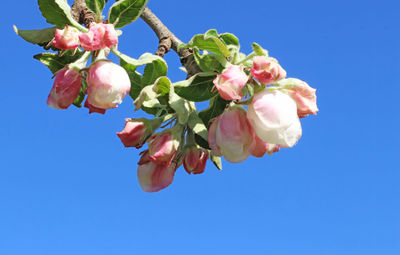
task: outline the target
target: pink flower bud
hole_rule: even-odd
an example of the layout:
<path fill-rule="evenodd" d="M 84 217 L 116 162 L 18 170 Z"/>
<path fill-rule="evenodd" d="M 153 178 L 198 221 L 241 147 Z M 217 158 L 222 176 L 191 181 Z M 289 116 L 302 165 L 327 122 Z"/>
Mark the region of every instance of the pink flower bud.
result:
<path fill-rule="evenodd" d="M 152 120 L 140 119 L 126 119 L 126 123 L 123 131 L 122 131 L 117 134 L 121 140 L 125 147 L 132 147 L 141 148 L 146 141 L 151 135 L 153 133 L 154 127 L 157 128 L 163 122 L 158 122 L 157 119 Z M 153 122 L 156 125 L 152 125 Z"/>
<path fill-rule="evenodd" d="M 271 155 L 276 152 L 278 152 L 280 148 L 279 145 L 274 144 L 270 144 L 265 142 L 259 138 L 255 133 L 254 135 L 254 145 L 251 151 L 251 155 L 252 155 L 259 158 L 263 157 L 267 152 L 270 156 Z"/>
<path fill-rule="evenodd" d="M 81 85 L 81 74 L 75 70 L 66 67 L 57 72 L 54 82 L 53 87 L 50 92 L 47 102 L 48 106 L 57 109 L 67 109 L 74 101 L 77 97 L 80 91 Z"/>
<path fill-rule="evenodd" d="M 55 31 L 55 38 L 52 43 L 54 47 L 64 50 L 73 49 L 77 48 L 79 45 L 79 32 L 76 28 L 66 25 L 65 29 L 61 30 L 57 29 Z"/>
<path fill-rule="evenodd" d="M 311 114 L 316 115 L 318 110 L 316 99 L 317 101 L 316 93 L 316 89 L 312 88 L 305 82 L 295 78 L 285 79 L 280 81 L 277 85 L 283 89 L 282 91 L 288 94 L 296 102 L 297 106 L 297 111 L 299 118 L 303 118 Z"/>
<path fill-rule="evenodd" d="M 239 100 L 243 98 L 242 90 L 243 90 L 248 80 L 248 77 L 244 71 L 242 66 L 235 65 L 231 65 L 231 66 L 223 71 L 221 75 L 217 75 L 213 82 L 218 90 L 221 97 L 226 100 Z"/>
<path fill-rule="evenodd" d="M 248 107 L 247 116 L 257 136 L 265 142 L 272 144 L 277 144 L 282 146 L 280 147 L 293 147 L 300 138 L 302 134 L 301 124 L 297 115 L 297 109 L 296 104 L 288 95 L 276 90 L 272 91 L 264 90 L 263 91 L 255 95 L 252 102 Z"/>
<path fill-rule="evenodd" d="M 87 92 L 88 96 L 87 100 L 90 105 L 95 108 L 104 109 L 109 109 L 116 108 L 118 103 L 119 105 L 125 96 L 129 93 L 131 86 L 130 80 L 128 75 L 125 70 L 121 67 L 107 60 L 100 60 L 91 65 L 88 72 L 87 81 L 88 87 Z"/>
<path fill-rule="evenodd" d="M 270 57 L 262 56 L 257 56 L 253 58 L 253 67 L 251 70 L 252 76 L 260 81 L 260 83 L 264 84 L 265 85 L 270 85 L 286 77 L 286 71 L 281 67 L 276 59 Z"/>
<path fill-rule="evenodd" d="M 205 150 L 201 148 L 195 147 L 197 146 L 192 146 L 186 150 L 183 160 L 183 164 L 186 171 L 189 174 L 193 173 L 194 174 L 200 174 L 204 172 L 206 165 L 206 164 L 208 157 L 208 152 Z"/>
<path fill-rule="evenodd" d="M 167 131 L 163 131 L 165 132 L 154 135 L 150 138 L 148 148 L 149 146 L 149 159 L 154 163 L 166 165 L 170 165 L 178 150 L 180 142 L 174 134 Z"/>
<path fill-rule="evenodd" d="M 107 24 L 99 23 L 91 26 L 88 32 L 79 35 L 79 39 L 81 43 L 81 46 L 84 50 L 89 51 L 101 50 L 107 47 L 110 48 L 118 43 L 118 36 L 112 24 Z"/>
<path fill-rule="evenodd" d="M 172 183 L 176 169 L 179 167 L 174 163 L 168 166 L 160 164 L 155 163 L 150 160 L 148 150 L 142 156 L 138 164 L 138 169 L 137 174 L 139 183 L 143 191 L 148 192 L 157 192 L 167 187 Z"/>
<path fill-rule="evenodd" d="M 88 101 L 87 99 L 84 104 L 84 108 L 85 107 L 89 109 L 89 114 L 94 113 L 105 114 L 106 110 L 104 109 L 102 109 L 92 106 Z"/>
<path fill-rule="evenodd" d="M 212 154 L 216 156 L 224 156 L 226 160 L 232 163 L 238 163 L 243 161 L 250 156 L 253 144 L 253 136 L 250 125 L 247 120 L 245 110 L 240 107 L 232 107 L 224 112 L 224 113 L 215 119 L 210 127 L 208 139 Z"/>

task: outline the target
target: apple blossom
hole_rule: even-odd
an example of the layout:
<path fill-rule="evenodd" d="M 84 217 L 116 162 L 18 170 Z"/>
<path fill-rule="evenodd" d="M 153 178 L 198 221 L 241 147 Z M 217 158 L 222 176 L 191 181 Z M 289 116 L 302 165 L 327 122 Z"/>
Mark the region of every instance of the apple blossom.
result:
<path fill-rule="evenodd" d="M 189 174 L 193 173 L 194 174 L 200 174 L 204 172 L 206 165 L 206 164 L 208 157 L 208 152 L 204 149 L 201 148 L 197 146 L 192 146 L 187 148 L 185 153 L 183 157 L 183 164 L 186 171 Z"/>
<path fill-rule="evenodd" d="M 74 101 L 77 97 L 80 91 L 81 85 L 81 74 L 76 69 L 72 68 L 65 67 L 56 73 L 55 79 L 52 88 L 48 97 L 47 102 L 48 106 L 57 109 L 67 109 Z"/>
<path fill-rule="evenodd" d="M 78 47 L 79 45 L 79 35 L 80 33 L 76 28 L 66 25 L 64 30 L 56 29 L 55 32 L 55 37 L 52 43 L 54 47 L 64 50 L 74 49 Z"/>
<path fill-rule="evenodd" d="M 177 126 L 171 129 L 165 130 L 161 133 L 156 134 L 151 137 L 148 142 L 149 154 L 149 159 L 154 162 L 158 164 L 170 165 L 173 159 L 178 151 L 180 143 L 181 132 L 182 130 Z"/>
<path fill-rule="evenodd" d="M 262 56 L 257 56 L 253 58 L 253 68 L 251 69 L 251 73 L 253 77 L 259 80 L 262 84 L 266 85 L 270 85 L 286 77 L 286 71 L 281 67 L 276 59 L 270 57 Z"/>
<path fill-rule="evenodd" d="M 219 75 L 215 78 L 213 82 L 217 89 L 221 97 L 226 100 L 239 100 L 243 98 L 242 90 L 243 90 L 249 78 L 243 70 L 243 66 L 232 65 L 226 69 Z"/>
<path fill-rule="evenodd" d="M 124 69 L 120 66 L 113 63 L 107 60 L 99 60 L 90 66 L 87 77 L 87 83 L 88 87 L 87 89 L 88 99 L 87 97 L 88 104 L 95 108 L 104 109 L 109 109 L 116 108 L 118 104 L 120 104 L 125 96 L 129 93 L 131 86 L 130 80 L 128 75 Z"/>
<path fill-rule="evenodd" d="M 107 47 L 110 48 L 118 43 L 118 35 L 114 28 L 113 24 L 109 24 L 97 23 L 99 24 L 94 24 L 90 27 L 88 32 L 80 34 L 79 38 L 82 48 L 87 51 L 92 51 L 99 50 L 103 49 Z"/>
<path fill-rule="evenodd" d="M 232 163 L 238 163 L 243 161 L 250 156 L 253 144 L 253 136 L 249 122 L 247 120 L 245 111 L 242 107 L 234 106 L 225 111 L 225 112 L 214 120 L 210 128 L 208 138 L 209 144 L 214 156 L 224 156 L 226 160 Z"/>
<path fill-rule="evenodd" d="M 302 134 L 301 124 L 297 115 L 297 111 L 296 102 L 287 95 L 277 90 L 270 91 L 268 90 L 263 90 L 262 92 L 255 94 L 251 104 L 248 107 L 247 116 L 255 132 L 259 138 L 268 143 L 281 145 L 281 147 L 293 147 L 300 138 Z"/>
<path fill-rule="evenodd" d="M 270 155 L 272 155 L 274 153 L 279 151 L 280 147 L 279 145 L 267 143 L 262 140 L 255 134 L 254 135 L 254 146 L 252 147 L 251 154 L 252 155 L 259 158 L 263 157 L 266 154 L 264 153 L 268 153 Z"/>
<path fill-rule="evenodd" d="M 283 92 L 287 93 L 297 104 L 297 111 L 299 118 L 303 118 L 311 114 L 316 115 L 318 110 L 316 99 L 317 101 L 316 93 L 316 89 L 312 88 L 305 82 L 301 80 L 294 78 L 290 78 L 279 81 L 276 85 L 281 88 Z"/>

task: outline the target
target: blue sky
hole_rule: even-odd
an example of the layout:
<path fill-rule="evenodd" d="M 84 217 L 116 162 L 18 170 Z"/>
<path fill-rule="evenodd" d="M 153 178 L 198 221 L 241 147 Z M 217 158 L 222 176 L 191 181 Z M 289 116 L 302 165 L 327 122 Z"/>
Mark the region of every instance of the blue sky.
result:
<path fill-rule="evenodd" d="M 210 163 L 202 176 L 188 176 L 182 168 L 177 172 L 174 183 L 167 189 L 153 195 L 141 191 L 136 178 L 137 150 L 124 148 L 114 133 L 122 129 L 125 117 L 139 117 L 141 113 L 133 112 L 132 99 L 126 99 L 119 109 L 108 111 L 106 115 L 88 115 L 86 109 L 71 108 L 64 112 L 47 107 L 46 100 L 52 85 L 51 73 L 31 56 L 41 52 L 41 48 L 26 43 L 13 32 L 12 23 L 23 29 L 43 28 L 47 26 L 34 1 L 4 1 L 2 31 L 1 89 L 0 112 L 0 254 L 10 255 L 165 254 L 194 254 L 343 255 L 400 255 L 400 168 L 396 167 L 400 153 L 399 116 L 400 25 L 398 1 L 332 1 L 292 0 L 270 1 L 257 0 L 244 2 L 223 0 L 185 1 L 162 1 L 150 0 L 149 7 L 184 41 L 211 28 L 236 34 L 240 38 L 243 51 L 249 54 L 252 41 L 258 42 L 277 58 L 290 76 L 302 79 L 317 89 L 319 114 L 302 120 L 304 135 L 295 147 L 261 159 L 250 158 L 242 164 L 224 163 L 224 170 L 219 172 Z M 143 21 L 139 20 L 124 29 L 118 49 L 136 58 L 144 52 L 154 52 L 158 41 Z M 172 52 L 165 56 L 169 64 L 169 77 L 176 82 L 186 76 L 180 71 L 176 54 Z"/>

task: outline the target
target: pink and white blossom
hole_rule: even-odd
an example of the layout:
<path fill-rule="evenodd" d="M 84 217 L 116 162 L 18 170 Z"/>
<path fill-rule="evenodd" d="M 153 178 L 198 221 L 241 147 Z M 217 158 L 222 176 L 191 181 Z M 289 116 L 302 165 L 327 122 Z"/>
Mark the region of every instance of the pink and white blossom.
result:
<path fill-rule="evenodd" d="M 56 29 L 55 32 L 55 37 L 52 43 L 54 47 L 64 50 L 74 49 L 78 47 L 79 45 L 79 36 L 80 32 L 75 28 L 67 25 L 66 24 L 65 29 L 59 30 L 61 29 Z"/>
<path fill-rule="evenodd" d="M 82 48 L 87 51 L 91 51 L 100 50 L 106 48 L 110 48 L 118 43 L 118 35 L 113 25 L 109 24 L 98 23 L 91 25 L 88 33 L 83 33 L 79 35 L 79 38 Z"/>
<path fill-rule="evenodd" d="M 164 132 L 154 135 L 150 138 L 148 142 L 149 146 L 149 159 L 154 163 L 166 165 L 170 165 L 178 150 L 180 142 L 177 138 L 172 132 L 164 131 Z"/>
<path fill-rule="evenodd" d="M 56 73 L 55 79 L 52 88 L 48 97 L 47 102 L 48 106 L 57 109 L 66 109 L 74 102 L 78 95 L 80 91 L 81 85 L 81 74 L 76 70 L 71 68 L 65 67 Z"/>
<path fill-rule="evenodd" d="M 253 68 L 251 69 L 251 73 L 254 78 L 258 79 L 261 84 L 265 85 L 270 85 L 286 77 L 286 71 L 281 67 L 276 59 L 270 57 L 262 56 L 257 56 L 253 58 Z"/>
<path fill-rule="evenodd" d="M 193 147 L 188 148 L 185 153 L 183 158 L 183 162 L 184 168 L 188 174 L 200 174 L 204 172 L 206 165 L 206 164 L 208 157 L 208 152 L 204 149 L 200 148 L 196 146 L 191 146 Z"/>
<path fill-rule="evenodd" d="M 224 156 L 226 160 L 232 163 L 238 163 L 243 161 L 250 156 L 253 144 L 253 136 L 250 125 L 247 119 L 245 110 L 241 107 L 235 106 L 237 107 L 232 107 L 227 110 L 221 115 L 215 119 L 210 127 L 208 139 L 212 154 L 216 156 Z"/>
<path fill-rule="evenodd" d="M 243 98 L 243 94 L 242 90 L 244 89 L 249 78 L 243 70 L 242 66 L 235 65 L 231 65 L 231 66 L 224 70 L 221 74 L 216 77 L 213 82 L 217 89 L 221 97 L 226 100 L 239 100 Z"/>
<path fill-rule="evenodd" d="M 254 146 L 252 147 L 251 154 L 252 155 L 259 158 L 263 157 L 266 153 L 270 155 L 280 150 L 280 146 L 275 144 L 272 144 L 265 142 L 259 138 L 255 133 L 254 135 Z"/>
<path fill-rule="evenodd" d="M 125 147 L 134 147 L 138 148 L 142 147 L 143 143 L 147 140 L 148 136 L 146 129 L 148 129 L 145 122 L 138 120 L 130 119 L 126 119 L 126 123 L 124 129 L 120 132 L 116 133 Z"/>
<path fill-rule="evenodd" d="M 126 71 L 121 67 L 107 60 L 100 60 L 91 65 L 88 72 L 87 81 L 88 88 L 87 89 L 88 98 L 87 99 L 88 104 L 94 108 L 103 109 L 109 109 L 116 108 L 118 104 L 120 104 L 125 96 L 130 92 L 131 85 L 129 77 Z"/>
<path fill-rule="evenodd" d="M 283 147 L 291 147 L 295 145 L 300 138 L 302 134 L 301 124 L 297 115 L 297 107 L 295 101 L 286 94 L 277 90 L 271 91 L 266 89 L 255 95 L 251 103 L 248 107 L 247 116 L 256 135 L 265 142 L 272 144 L 277 144 Z"/>
<path fill-rule="evenodd" d="M 311 114 L 316 115 L 318 111 L 317 102 L 316 89 L 312 88 L 305 82 L 301 80 L 294 78 L 290 78 L 279 81 L 276 85 L 281 88 L 283 92 L 287 93 L 297 104 L 297 111 L 299 118 L 303 118 Z"/>

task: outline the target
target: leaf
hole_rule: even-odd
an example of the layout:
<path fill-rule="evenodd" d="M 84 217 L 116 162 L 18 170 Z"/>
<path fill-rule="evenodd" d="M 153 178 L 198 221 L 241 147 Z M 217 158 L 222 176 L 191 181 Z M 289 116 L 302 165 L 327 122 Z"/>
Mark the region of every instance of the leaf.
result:
<path fill-rule="evenodd" d="M 167 65 L 164 60 L 160 59 L 158 59 L 146 64 L 146 65 L 144 70 L 142 82 L 142 86 L 151 85 L 149 84 L 154 84 L 156 80 L 160 77 L 168 75 L 167 74 Z"/>
<path fill-rule="evenodd" d="M 145 7 L 148 1 L 149 0 L 120 0 L 112 5 L 110 9 L 108 17 L 109 23 L 114 24 L 115 28 L 120 28 L 125 26 L 131 23 L 137 19 L 138 18 Z"/>
<path fill-rule="evenodd" d="M 71 14 L 71 9 L 67 1 L 63 0 L 38 0 L 39 7 L 42 14 L 45 18 L 48 23 L 55 25 L 59 28 L 64 28 L 66 24 L 71 25 L 77 28 L 83 32 L 88 31 L 79 24 L 79 23 L 74 20 Z"/>
<path fill-rule="evenodd" d="M 197 111 L 193 111 L 189 116 L 188 125 L 193 131 L 196 134 L 206 141 L 208 140 L 208 133 L 207 128 L 204 124 L 200 117 L 198 115 Z"/>
<path fill-rule="evenodd" d="M 200 102 L 208 100 L 213 97 L 219 92 L 211 92 L 214 85 L 212 81 L 216 78 L 216 74 L 208 72 L 209 73 L 199 73 L 193 76 L 187 80 L 181 81 L 173 84 L 176 93 L 180 96 L 190 101 Z"/>
<path fill-rule="evenodd" d="M 120 59 L 120 66 L 125 69 L 128 74 L 129 78 L 130 78 L 131 84 L 130 96 L 135 100 L 139 95 L 142 89 L 143 89 L 142 84 L 142 75 L 138 72 L 136 70 L 137 67 L 126 62 L 122 59 Z"/>
<path fill-rule="evenodd" d="M 210 159 L 214 164 L 217 168 L 218 170 L 222 170 L 222 161 L 220 156 L 215 156 L 211 154 L 210 155 Z"/>
<path fill-rule="evenodd" d="M 171 82 L 168 78 L 164 76 L 157 79 L 154 85 L 154 87 L 153 89 L 158 95 L 163 96 L 167 95 L 170 91 L 171 87 Z"/>
<path fill-rule="evenodd" d="M 169 102 L 168 102 L 170 106 L 176 113 L 177 114 L 179 123 L 183 125 L 187 123 L 189 118 L 190 112 L 190 107 L 189 102 L 177 95 L 174 91 L 174 89 L 172 85 L 169 94 Z"/>
<path fill-rule="evenodd" d="M 69 56 L 67 52 L 64 56 L 60 57 L 56 54 L 50 53 L 44 53 L 35 55 L 34 58 L 38 60 L 47 66 L 53 74 L 65 67 L 65 65 L 72 63 L 79 59 L 83 54 L 83 52 L 78 50 L 74 56 Z"/>
<path fill-rule="evenodd" d="M 101 15 L 103 10 L 105 6 L 105 0 L 85 0 L 86 4 L 86 5 L 92 12 L 96 14 L 97 18 L 101 20 Z"/>
<path fill-rule="evenodd" d="M 211 124 L 211 120 L 220 115 L 223 113 L 229 101 L 227 101 L 218 96 L 217 96 L 210 100 L 210 106 L 206 109 L 200 112 L 199 115 L 203 122 L 207 127 L 208 129 Z"/>
<path fill-rule="evenodd" d="M 27 30 L 20 30 L 14 25 L 13 27 L 16 34 L 23 38 L 26 41 L 33 44 L 47 44 L 53 39 L 55 35 L 55 31 L 56 27 L 47 28 L 43 29 Z"/>
<path fill-rule="evenodd" d="M 253 44 L 252 42 L 252 46 L 254 53 L 258 56 L 268 56 L 268 50 L 263 49 L 260 45 L 254 42 Z"/>
<path fill-rule="evenodd" d="M 227 46 L 219 37 L 217 32 L 215 29 L 211 29 L 204 34 L 195 35 L 188 44 L 184 45 L 180 45 L 179 48 L 185 48 L 183 47 L 191 48 L 195 47 L 195 46 L 202 50 L 206 50 L 212 52 L 216 54 L 223 55 L 224 57 L 228 57 L 232 54 Z"/>
<path fill-rule="evenodd" d="M 240 47 L 239 39 L 234 35 L 230 33 L 224 33 L 219 35 L 220 38 L 226 45 L 231 46 L 237 47 L 238 50 Z"/>
<path fill-rule="evenodd" d="M 204 54 L 206 53 L 200 54 L 199 48 L 195 47 L 193 49 L 194 53 L 193 55 L 197 64 L 203 72 L 216 72 L 221 73 L 224 68 L 221 64 L 216 57 L 218 55 L 212 54 Z"/>

